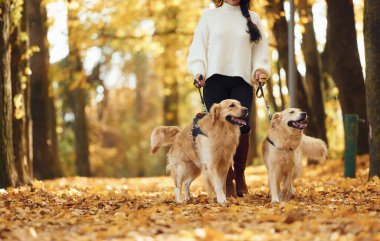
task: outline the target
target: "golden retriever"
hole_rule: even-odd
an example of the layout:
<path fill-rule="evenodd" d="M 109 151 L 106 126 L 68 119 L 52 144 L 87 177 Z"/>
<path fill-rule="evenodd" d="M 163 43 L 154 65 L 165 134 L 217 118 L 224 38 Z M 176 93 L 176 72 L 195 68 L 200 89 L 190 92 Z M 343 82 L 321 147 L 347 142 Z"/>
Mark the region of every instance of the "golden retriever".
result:
<path fill-rule="evenodd" d="M 233 160 L 234 155 L 239 141 L 240 132 L 239 127 L 246 124 L 244 120 L 248 114 L 248 109 L 242 106 L 238 100 L 228 99 L 212 106 L 209 113 L 198 121 L 198 125 L 202 132 L 208 136 L 198 135 L 193 142 L 192 129 L 194 125 L 189 125 L 183 129 L 176 126 L 163 126 L 155 128 L 151 135 L 151 141 L 152 153 L 154 153 L 162 146 L 172 145 L 168 153 L 168 163 L 166 168 L 174 179 L 175 185 L 175 196 L 177 204 L 182 202 L 181 193 L 183 183 L 185 190 L 185 202 L 189 201 L 191 197 L 189 188 L 194 179 L 198 177 L 203 172 L 210 188 L 215 192 L 218 204 L 222 204 L 227 201 L 225 191 L 226 177 Z"/>
<path fill-rule="evenodd" d="M 307 136 L 303 134 L 303 130 L 307 127 L 307 113 L 295 108 L 288 108 L 281 112 L 276 112 L 273 116 L 271 123 L 271 127 L 266 138 L 263 142 L 262 148 L 264 161 L 268 171 L 268 180 L 271 199 L 271 203 L 283 201 L 287 194 L 293 195 L 294 193 L 293 180 L 299 176 L 301 172 L 302 166 L 301 160 L 302 156 L 318 160 L 324 160 L 327 156 L 327 147 L 325 142 L 319 139 Z M 282 191 L 280 187 L 282 181 L 283 183 Z"/>

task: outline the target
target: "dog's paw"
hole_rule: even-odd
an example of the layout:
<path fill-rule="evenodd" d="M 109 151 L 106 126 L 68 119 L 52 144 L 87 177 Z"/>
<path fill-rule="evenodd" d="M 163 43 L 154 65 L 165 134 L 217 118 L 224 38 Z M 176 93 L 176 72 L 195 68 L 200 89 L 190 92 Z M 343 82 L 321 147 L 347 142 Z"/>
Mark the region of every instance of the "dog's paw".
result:
<path fill-rule="evenodd" d="M 280 193 L 279 198 L 277 198 L 281 201 L 284 201 L 286 197 L 286 194 L 284 193 Z"/>
<path fill-rule="evenodd" d="M 226 200 L 223 202 L 219 202 L 218 200 L 218 205 L 224 207 L 228 207 L 229 206 L 229 202 Z"/>
<path fill-rule="evenodd" d="M 280 201 L 279 197 L 272 197 L 271 199 L 271 203 L 280 203 Z"/>
<path fill-rule="evenodd" d="M 225 196 L 223 197 L 217 198 L 217 200 L 218 204 L 223 205 L 221 204 L 226 204 L 227 202 L 227 200 Z"/>
<path fill-rule="evenodd" d="M 291 198 L 294 197 L 294 193 L 295 193 L 294 187 L 291 187 L 288 192 L 288 196 Z"/>
<path fill-rule="evenodd" d="M 185 199 L 185 203 L 188 203 L 186 204 L 191 203 L 192 199 L 192 197 L 188 197 L 188 199 L 187 196 Z"/>

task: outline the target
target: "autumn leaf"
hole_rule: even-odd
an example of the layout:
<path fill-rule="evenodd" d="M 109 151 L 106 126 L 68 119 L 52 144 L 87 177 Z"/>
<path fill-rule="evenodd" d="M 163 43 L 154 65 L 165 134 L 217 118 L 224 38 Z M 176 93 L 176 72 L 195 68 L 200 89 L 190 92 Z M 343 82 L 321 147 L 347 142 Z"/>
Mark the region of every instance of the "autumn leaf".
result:
<path fill-rule="evenodd" d="M 170 177 L 120 179 L 112 178 L 64 178 L 47 181 L 33 181 L 31 186 L 4 189 L 0 189 L 0 240 L 7 240 L 173 240 L 316 240 L 380 240 L 380 198 L 380 190 L 377 177 L 368 182 L 368 157 L 358 159 L 357 179 L 347 179 L 343 177 L 343 168 L 340 161 L 328 161 L 322 165 L 306 167 L 303 176 L 295 181 L 295 196 L 277 204 L 271 204 L 268 194 L 266 170 L 264 166 L 249 167 L 246 174 L 250 193 L 242 198 L 230 198 L 227 206 L 221 206 L 216 203 L 214 196 L 205 194 L 202 182 L 198 179 L 191 188 L 192 200 L 187 204 L 176 204 L 174 200 L 173 183 Z"/>

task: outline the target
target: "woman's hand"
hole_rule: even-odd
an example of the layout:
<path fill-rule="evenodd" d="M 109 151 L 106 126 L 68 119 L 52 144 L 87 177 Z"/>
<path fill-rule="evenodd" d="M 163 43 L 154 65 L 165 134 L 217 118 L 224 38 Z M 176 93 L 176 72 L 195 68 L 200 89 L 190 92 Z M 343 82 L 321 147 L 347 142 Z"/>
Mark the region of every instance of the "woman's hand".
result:
<path fill-rule="evenodd" d="M 200 74 L 197 74 L 195 80 L 196 78 L 196 83 L 198 87 L 199 88 L 204 87 L 206 82 L 205 78 Z"/>
<path fill-rule="evenodd" d="M 257 83 L 261 82 L 264 86 L 268 78 L 268 76 L 265 71 L 264 71 L 260 69 L 258 69 L 257 71 L 256 69 L 254 76 L 255 80 Z"/>

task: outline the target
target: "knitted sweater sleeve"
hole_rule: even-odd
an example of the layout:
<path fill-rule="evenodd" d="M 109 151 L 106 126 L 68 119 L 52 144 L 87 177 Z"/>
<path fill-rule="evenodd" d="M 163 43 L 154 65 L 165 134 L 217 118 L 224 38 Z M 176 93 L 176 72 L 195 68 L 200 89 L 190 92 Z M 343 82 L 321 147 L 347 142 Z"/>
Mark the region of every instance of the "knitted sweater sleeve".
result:
<path fill-rule="evenodd" d="M 254 80 L 254 75 L 257 70 L 261 70 L 265 73 L 266 73 L 268 79 L 270 76 L 271 66 L 269 58 L 269 50 L 268 41 L 263 28 L 260 17 L 255 13 L 254 12 L 252 16 L 260 31 L 262 36 L 262 39 L 257 43 L 253 43 L 252 50 L 252 80 Z"/>
<path fill-rule="evenodd" d="M 195 30 L 193 40 L 189 50 L 189 53 L 187 61 L 187 66 L 190 72 L 194 77 L 198 74 L 203 74 L 201 75 L 206 76 L 207 66 L 207 52 L 208 44 L 209 32 L 206 20 L 207 16 L 208 9 L 203 14 Z"/>

